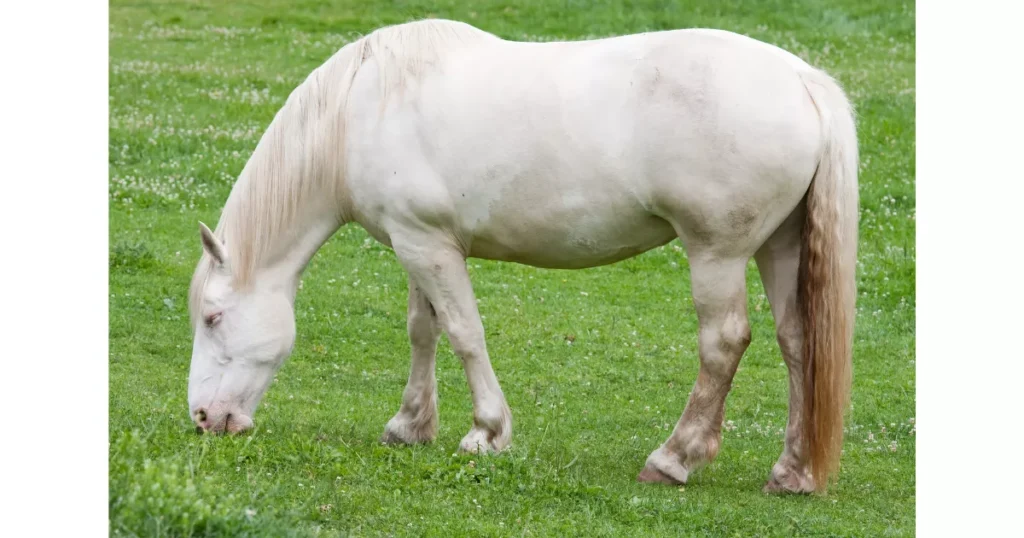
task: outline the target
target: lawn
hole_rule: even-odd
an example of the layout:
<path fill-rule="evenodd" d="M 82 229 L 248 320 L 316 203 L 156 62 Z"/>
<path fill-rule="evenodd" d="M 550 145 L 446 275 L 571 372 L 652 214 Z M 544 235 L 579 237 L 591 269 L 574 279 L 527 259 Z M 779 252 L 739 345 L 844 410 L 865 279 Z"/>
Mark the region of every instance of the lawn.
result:
<path fill-rule="evenodd" d="M 109 272 L 110 533 L 119 536 L 377 536 L 628 535 L 649 536 L 885 536 L 915 533 L 915 6 L 883 1 L 687 1 L 355 2 L 112 1 L 110 12 Z M 305 273 L 297 301 L 298 343 L 255 415 L 255 432 L 235 437 L 196 436 L 186 406 L 186 382 L 192 346 L 185 296 L 200 249 L 197 220 L 213 224 L 232 184 L 270 121 L 294 86 L 344 44 L 380 26 L 430 16 L 462 20 L 512 40 L 580 39 L 680 27 L 714 27 L 737 31 L 786 48 L 836 76 L 857 107 L 861 154 L 861 234 L 853 396 L 839 482 L 824 496 L 767 496 L 760 489 L 781 449 L 787 402 L 787 380 L 765 295 L 753 263 L 748 272 L 753 341 L 742 362 L 727 403 L 722 452 L 683 488 L 635 483 L 635 476 L 678 419 L 697 372 L 696 321 L 689 295 L 687 258 L 678 241 L 615 265 L 579 271 L 541 270 L 514 264 L 469 260 L 493 363 L 514 415 L 513 447 L 497 457 L 454 454 L 472 419 L 469 392 L 460 364 L 444 340 L 437 353 L 441 428 L 434 444 L 407 448 L 381 446 L 377 439 L 398 407 L 410 364 L 406 329 L 406 279 L 393 254 L 355 225 L 344 228 L 322 248 Z"/>

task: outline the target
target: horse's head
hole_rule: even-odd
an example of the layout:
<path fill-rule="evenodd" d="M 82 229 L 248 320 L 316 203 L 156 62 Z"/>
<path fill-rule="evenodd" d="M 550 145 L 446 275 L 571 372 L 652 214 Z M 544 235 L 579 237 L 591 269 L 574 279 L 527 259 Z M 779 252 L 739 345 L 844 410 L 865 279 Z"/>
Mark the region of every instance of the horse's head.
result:
<path fill-rule="evenodd" d="M 200 224 L 203 248 L 213 264 L 201 263 L 193 282 L 192 318 L 194 327 L 194 341 L 188 387 L 188 400 L 191 416 L 202 431 L 238 433 L 252 427 L 252 415 L 275 373 L 290 353 L 295 339 L 295 324 L 293 304 L 294 292 L 287 283 L 269 283 L 273 278 L 257 279 L 240 290 L 235 284 L 226 247 L 206 226 Z M 199 271 L 209 271 L 201 276 Z"/>

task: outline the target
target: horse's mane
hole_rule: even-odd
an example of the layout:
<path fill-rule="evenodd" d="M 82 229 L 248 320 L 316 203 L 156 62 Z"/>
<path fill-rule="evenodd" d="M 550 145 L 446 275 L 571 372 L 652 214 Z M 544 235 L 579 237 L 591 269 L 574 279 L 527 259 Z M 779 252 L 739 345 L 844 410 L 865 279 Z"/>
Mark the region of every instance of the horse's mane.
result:
<path fill-rule="evenodd" d="M 235 289 L 246 287 L 261 264 L 293 229 L 301 208 L 312 200 L 336 202 L 341 220 L 340 196 L 344 181 L 344 129 L 348 92 L 361 65 L 372 57 L 378 64 L 382 99 L 407 87 L 409 83 L 437 69 L 442 53 L 456 47 L 497 37 L 463 23 L 443 20 L 423 20 L 379 29 L 341 49 L 314 71 L 292 92 L 267 129 L 232 189 L 214 233 L 226 244 Z M 204 251 L 192 280 L 189 301 L 193 324 L 213 261 Z"/>

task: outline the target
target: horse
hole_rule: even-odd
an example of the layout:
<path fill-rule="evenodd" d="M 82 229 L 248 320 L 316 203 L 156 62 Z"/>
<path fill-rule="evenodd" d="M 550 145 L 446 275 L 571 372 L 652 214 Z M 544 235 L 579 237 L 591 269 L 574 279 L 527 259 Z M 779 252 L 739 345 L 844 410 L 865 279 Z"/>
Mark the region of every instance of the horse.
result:
<path fill-rule="evenodd" d="M 412 365 L 399 410 L 385 425 L 382 443 L 431 443 L 438 432 L 435 350 L 442 331 L 463 365 L 472 396 L 472 427 L 460 443 L 460 451 L 498 453 L 510 445 L 512 415 L 492 367 L 466 264 L 469 257 L 519 263 L 544 268 L 578 269 L 613 263 L 679 239 L 688 255 L 698 333 L 699 372 L 683 412 L 670 437 L 650 454 L 636 480 L 679 485 L 718 454 L 726 398 L 739 362 L 751 340 L 744 269 L 753 256 L 766 290 L 789 379 L 789 407 L 782 454 L 770 470 L 765 492 L 821 493 L 837 476 L 851 382 L 858 216 L 858 150 L 853 108 L 834 79 L 787 51 L 742 35 L 711 29 L 670 30 L 592 40 L 540 43 L 508 41 L 459 21 L 425 20 L 381 28 L 341 48 L 298 86 L 275 116 L 230 191 L 215 231 L 199 222 L 202 253 L 190 285 L 189 308 L 194 339 L 188 384 L 188 411 L 199 432 L 240 432 L 252 427 L 254 410 L 296 341 L 294 306 L 300 275 L 314 254 L 342 225 L 356 223 L 392 251 L 408 275 L 408 332 Z"/>

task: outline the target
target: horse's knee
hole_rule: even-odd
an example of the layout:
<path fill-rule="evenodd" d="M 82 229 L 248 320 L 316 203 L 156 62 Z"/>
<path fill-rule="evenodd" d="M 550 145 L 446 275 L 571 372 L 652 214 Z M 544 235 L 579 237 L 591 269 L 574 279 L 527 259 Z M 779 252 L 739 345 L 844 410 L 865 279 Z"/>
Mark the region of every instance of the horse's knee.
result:
<path fill-rule="evenodd" d="M 484 354 L 484 340 L 482 328 L 473 327 L 466 324 L 454 324 L 447 329 L 449 339 L 452 349 L 457 356 L 464 360 Z"/>

